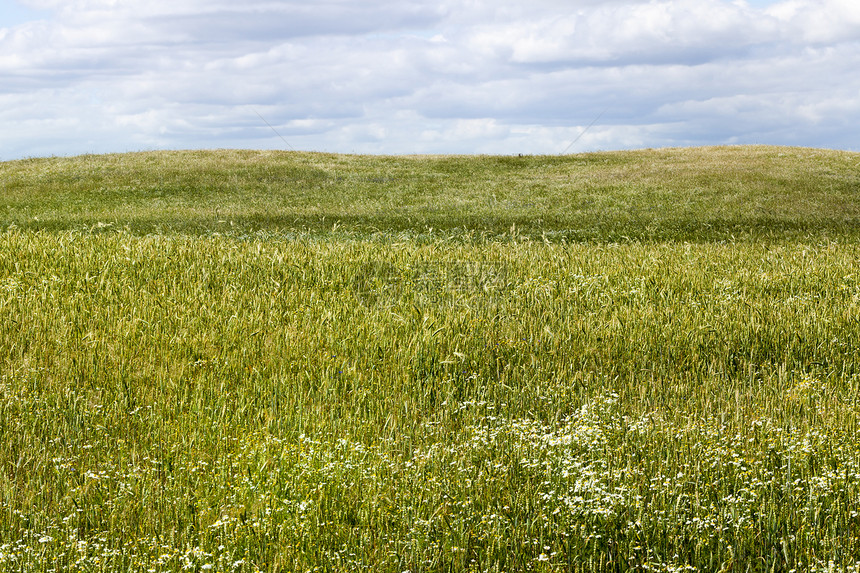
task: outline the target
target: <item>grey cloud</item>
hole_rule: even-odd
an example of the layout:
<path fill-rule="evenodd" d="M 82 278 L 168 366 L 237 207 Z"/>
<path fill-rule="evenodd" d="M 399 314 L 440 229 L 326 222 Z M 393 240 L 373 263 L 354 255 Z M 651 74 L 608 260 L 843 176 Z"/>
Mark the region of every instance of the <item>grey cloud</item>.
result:
<path fill-rule="evenodd" d="M 265 4 L 259 7 L 244 5 L 242 9 L 233 8 L 194 14 L 154 16 L 147 20 L 149 24 L 165 33 L 185 38 L 189 42 L 221 43 L 228 42 L 252 42 L 281 41 L 289 39 L 323 35 L 357 35 L 418 26 L 427 26 L 439 21 L 442 15 L 439 10 L 429 6 L 413 5 L 406 2 L 366 3 L 344 2 L 284 2 L 275 4 Z"/>

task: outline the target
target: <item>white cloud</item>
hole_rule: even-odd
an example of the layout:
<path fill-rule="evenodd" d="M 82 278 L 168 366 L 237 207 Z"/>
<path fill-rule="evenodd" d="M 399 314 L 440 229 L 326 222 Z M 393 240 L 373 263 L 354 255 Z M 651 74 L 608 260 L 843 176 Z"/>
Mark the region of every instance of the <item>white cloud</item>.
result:
<path fill-rule="evenodd" d="M 577 0 L 490 1 L 370 0 L 323 0 L 311 3 L 294 0 L 150 0 L 27 0 L 26 5 L 52 17 L 0 29 L 0 147 L 8 157 L 165 147 L 284 147 L 283 141 L 256 115 L 261 113 L 294 148 L 385 153 L 442 152 L 558 153 L 604 111 L 570 151 L 604 148 L 756 142 L 859 148 L 852 128 L 860 117 L 860 4 L 852 0 Z"/>
<path fill-rule="evenodd" d="M 786 35 L 805 43 L 818 43 L 827 44 L 839 42 L 860 40 L 860 4 L 853 0 L 825 0 L 818 2 L 807 0 L 789 0 L 774 5 L 766 10 L 766 14 L 779 22 Z"/>

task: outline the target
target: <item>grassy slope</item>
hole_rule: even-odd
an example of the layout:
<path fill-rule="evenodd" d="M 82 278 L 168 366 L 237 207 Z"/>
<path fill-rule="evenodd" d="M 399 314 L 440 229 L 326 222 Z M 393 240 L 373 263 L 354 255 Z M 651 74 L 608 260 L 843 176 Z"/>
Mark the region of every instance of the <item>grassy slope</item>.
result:
<path fill-rule="evenodd" d="M 23 228 L 82 229 L 101 223 L 127 227 L 134 232 L 192 232 L 269 230 L 328 231 L 336 224 L 342 230 L 360 232 L 464 229 L 498 235 L 515 225 L 523 234 L 574 239 L 618 240 L 622 237 L 702 241 L 747 236 L 795 237 L 807 235 L 857 236 L 860 219 L 860 155 L 842 152 L 761 146 L 745 147 L 650 150 L 551 157 L 381 157 L 249 151 L 156 152 L 105 156 L 24 160 L 0 165 L 0 221 Z"/>
<path fill-rule="evenodd" d="M 245 152 L 178 152 L 20 161 L 0 165 L 0 511 L 0 569 L 174 571 L 212 566 L 214 570 L 538 571 L 597 570 L 824 570 L 830 560 L 843 569 L 860 564 L 860 358 L 860 272 L 857 253 L 860 155 L 818 150 L 756 147 L 626 152 L 563 157 L 367 157 Z"/>

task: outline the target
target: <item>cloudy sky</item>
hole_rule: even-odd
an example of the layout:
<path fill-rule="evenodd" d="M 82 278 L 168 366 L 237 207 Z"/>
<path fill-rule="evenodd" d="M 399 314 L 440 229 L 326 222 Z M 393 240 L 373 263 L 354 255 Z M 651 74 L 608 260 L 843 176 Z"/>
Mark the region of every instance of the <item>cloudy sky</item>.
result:
<path fill-rule="evenodd" d="M 603 149 L 759 143 L 860 150 L 860 3 L 856 0 L 87 0 L 0 0 L 0 160 L 34 156 L 190 148 L 270 148 L 365 153 L 496 153 L 553 154 Z"/>

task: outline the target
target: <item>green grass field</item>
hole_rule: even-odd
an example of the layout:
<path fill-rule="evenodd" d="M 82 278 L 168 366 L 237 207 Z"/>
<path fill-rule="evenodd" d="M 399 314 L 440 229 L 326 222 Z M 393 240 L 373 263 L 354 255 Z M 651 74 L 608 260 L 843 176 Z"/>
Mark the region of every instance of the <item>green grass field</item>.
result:
<path fill-rule="evenodd" d="M 860 549 L 860 153 L 758 146 L 599 153 L 554 157 L 382 157 L 251 151 L 160 152 L 0 162 L 0 570 L 25 572 L 310 571 L 428 572 L 575 571 L 859 571 Z"/>

